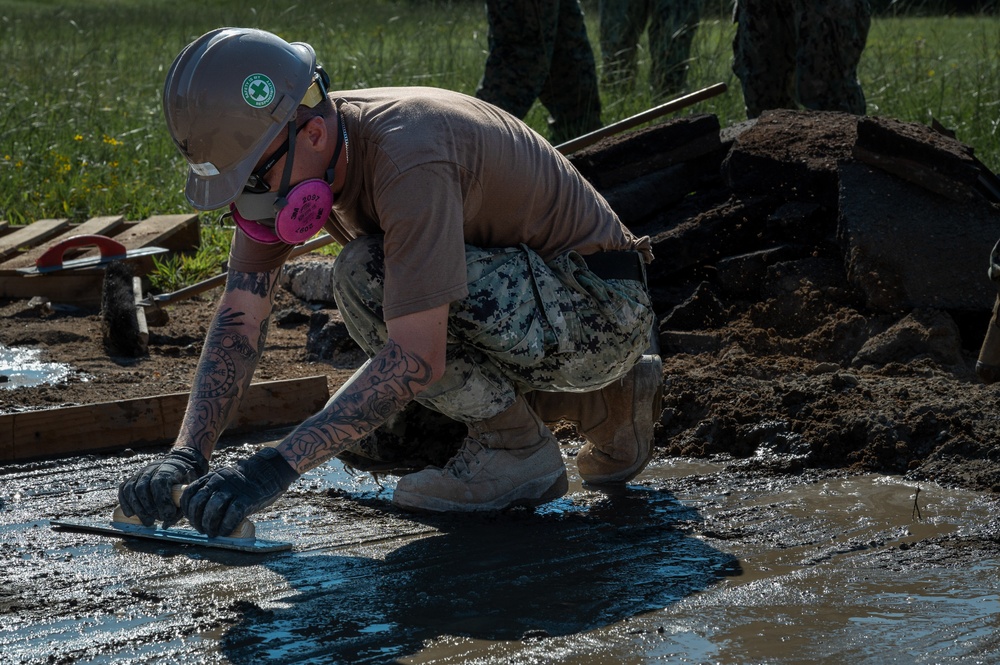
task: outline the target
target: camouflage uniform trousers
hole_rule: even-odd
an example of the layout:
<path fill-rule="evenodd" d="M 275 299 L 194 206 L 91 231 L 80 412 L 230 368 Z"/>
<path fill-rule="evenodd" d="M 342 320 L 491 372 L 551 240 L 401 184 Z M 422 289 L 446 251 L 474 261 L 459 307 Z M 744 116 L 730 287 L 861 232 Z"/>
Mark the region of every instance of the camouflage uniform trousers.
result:
<path fill-rule="evenodd" d="M 866 106 L 865 97 L 857 76 L 857 68 L 866 43 L 871 21 L 870 0 L 737 0 L 734 16 L 737 28 L 733 46 L 734 54 L 733 70 L 742 83 L 748 119 L 768 109 L 802 107 L 814 110 L 838 111 L 864 115 Z"/>
<path fill-rule="evenodd" d="M 651 64 L 649 82 L 654 98 L 666 98 L 682 91 L 685 85 L 691 48 L 700 18 L 702 0 L 601 0 L 599 5 L 600 19 L 600 42 L 602 57 L 602 82 L 609 87 L 628 87 L 634 81 L 637 69 L 636 54 L 641 35 L 648 25 L 648 38 Z"/>
<path fill-rule="evenodd" d="M 536 253 L 525 247 L 482 249 L 466 245 L 469 296 L 451 304 L 449 313 L 446 370 L 442 378 L 418 396 L 416 401 L 463 424 L 492 418 L 512 405 L 517 395 L 533 390 L 587 392 L 601 388 L 626 375 L 648 346 L 654 317 L 646 285 L 638 280 L 601 279 L 588 269 L 580 255 L 571 251 L 546 263 Z M 381 236 L 366 236 L 350 242 L 337 257 L 334 270 L 336 301 L 351 337 L 372 357 L 388 340 L 382 314 L 384 259 Z"/>
<path fill-rule="evenodd" d="M 601 108 L 594 55 L 587 33 L 582 10 L 578 0 L 487 0 L 489 54 L 475 95 L 523 119 L 538 98 L 551 115 L 549 131 L 551 143 L 558 144 L 601 128 Z"/>

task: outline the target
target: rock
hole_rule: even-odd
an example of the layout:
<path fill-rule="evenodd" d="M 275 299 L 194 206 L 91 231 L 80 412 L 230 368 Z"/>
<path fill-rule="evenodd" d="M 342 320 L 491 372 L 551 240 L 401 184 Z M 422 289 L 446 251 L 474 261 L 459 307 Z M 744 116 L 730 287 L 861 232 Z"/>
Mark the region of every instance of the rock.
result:
<path fill-rule="evenodd" d="M 320 360 L 331 359 L 339 353 L 357 350 L 358 346 L 350 336 L 338 310 L 321 310 L 311 315 L 309 330 L 307 337 L 306 348 L 310 360 Z"/>
<path fill-rule="evenodd" d="M 853 150 L 853 156 L 864 163 L 876 167 L 923 188 L 956 201 L 970 201 L 979 197 L 976 191 L 980 169 L 969 147 L 926 126 L 885 118 L 860 118 L 857 129 L 857 142 Z"/>
<path fill-rule="evenodd" d="M 285 288 L 302 300 L 336 306 L 334 295 L 334 287 L 335 281 L 333 275 L 334 259 L 329 260 L 317 260 L 299 261 L 287 264 L 282 272 L 279 283 Z"/>
<path fill-rule="evenodd" d="M 858 352 L 851 364 L 856 367 L 871 365 L 883 366 L 891 362 L 907 363 L 921 357 L 926 357 L 945 367 L 964 367 L 959 329 L 950 316 L 938 310 L 922 309 L 911 313 L 884 332 L 870 338 Z"/>
<path fill-rule="evenodd" d="M 881 311 L 897 311 L 925 307 L 965 310 L 991 310 L 996 297 L 996 288 L 987 275 L 990 250 L 1000 235 L 1000 209 L 982 199 L 959 203 L 863 164 L 843 164 L 840 168 L 840 220 L 838 234 L 844 250 L 848 279 L 866 298 L 869 306 Z"/>

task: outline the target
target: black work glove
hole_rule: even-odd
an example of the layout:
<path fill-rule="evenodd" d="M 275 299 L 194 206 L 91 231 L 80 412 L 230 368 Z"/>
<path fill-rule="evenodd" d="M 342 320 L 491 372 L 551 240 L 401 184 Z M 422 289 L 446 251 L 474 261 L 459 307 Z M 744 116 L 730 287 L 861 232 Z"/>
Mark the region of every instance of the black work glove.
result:
<path fill-rule="evenodd" d="M 208 472 L 209 463 L 198 450 L 188 447 L 172 449 L 163 459 L 149 464 L 120 485 L 118 494 L 119 504 L 126 516 L 138 516 L 145 526 L 152 526 L 156 520 L 163 520 L 163 528 L 168 528 L 184 516 L 171 499 L 171 489 L 174 485 L 191 483 Z"/>
<path fill-rule="evenodd" d="M 210 537 L 228 536 L 245 517 L 271 504 L 300 476 L 274 448 L 264 448 L 245 460 L 238 462 L 236 468 L 224 468 L 207 475 L 189 485 L 181 497 L 181 509 L 194 528 Z"/>

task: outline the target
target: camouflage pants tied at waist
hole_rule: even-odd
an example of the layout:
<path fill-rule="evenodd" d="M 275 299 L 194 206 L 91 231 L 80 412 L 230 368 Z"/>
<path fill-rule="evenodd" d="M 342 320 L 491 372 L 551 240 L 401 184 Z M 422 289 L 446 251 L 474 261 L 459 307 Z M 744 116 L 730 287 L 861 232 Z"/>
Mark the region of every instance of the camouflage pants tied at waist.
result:
<path fill-rule="evenodd" d="M 448 325 L 447 367 L 444 376 L 416 399 L 419 403 L 463 423 L 475 422 L 492 417 L 511 405 L 517 394 L 535 390 L 581 392 L 599 389 L 626 374 L 648 346 L 654 316 L 645 284 L 636 280 L 598 278 L 587 266 L 581 255 L 571 251 L 547 263 L 528 247 L 482 249 L 466 245 L 469 296 L 451 304 Z M 372 357 L 387 342 L 387 330 L 382 316 L 384 259 L 381 236 L 365 236 L 349 243 L 336 259 L 335 270 L 335 298 L 351 337 Z"/>

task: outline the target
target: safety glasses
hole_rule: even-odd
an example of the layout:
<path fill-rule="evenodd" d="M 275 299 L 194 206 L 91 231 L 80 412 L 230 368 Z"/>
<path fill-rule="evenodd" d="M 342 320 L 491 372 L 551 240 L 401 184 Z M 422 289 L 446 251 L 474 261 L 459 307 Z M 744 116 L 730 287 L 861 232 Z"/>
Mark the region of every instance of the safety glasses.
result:
<path fill-rule="evenodd" d="M 291 140 L 295 140 L 299 131 L 306 123 L 296 127 L 294 134 L 286 138 L 282 145 L 269 156 L 261 166 L 250 174 L 244 187 L 244 193 L 262 194 L 270 191 L 270 187 L 265 180 L 265 177 L 278 161 L 287 153 Z"/>

